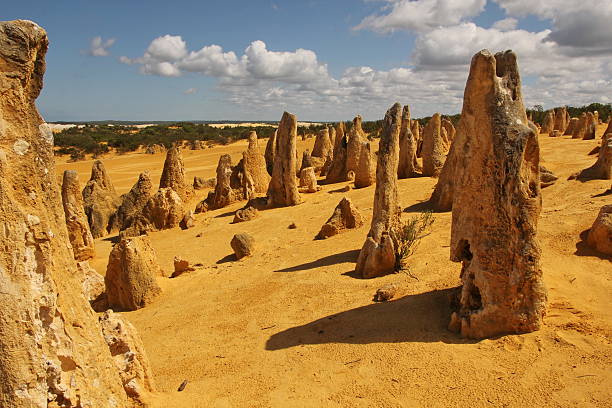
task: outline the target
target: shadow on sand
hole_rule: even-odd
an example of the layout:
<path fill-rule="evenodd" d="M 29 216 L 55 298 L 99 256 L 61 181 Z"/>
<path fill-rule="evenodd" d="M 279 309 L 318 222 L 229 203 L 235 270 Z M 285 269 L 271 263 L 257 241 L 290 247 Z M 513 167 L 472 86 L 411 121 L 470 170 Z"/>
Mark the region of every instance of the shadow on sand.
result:
<path fill-rule="evenodd" d="M 341 263 L 352 262 L 356 262 L 358 256 L 360 251 L 361 250 L 357 249 L 331 255 L 306 263 L 287 268 L 274 271 L 277 272 L 291 272 L 302 271 L 316 268 L 321 267 L 333 265 Z"/>
<path fill-rule="evenodd" d="M 281 350 L 305 344 L 321 344 L 336 343 L 359 344 L 412 342 L 438 342 L 468 344 L 476 341 L 463 338 L 447 329 L 451 312 L 449 298 L 453 288 L 411 295 L 390 302 L 376 303 L 334 314 L 303 325 L 290 328 L 271 336 L 266 343 L 266 350 Z"/>

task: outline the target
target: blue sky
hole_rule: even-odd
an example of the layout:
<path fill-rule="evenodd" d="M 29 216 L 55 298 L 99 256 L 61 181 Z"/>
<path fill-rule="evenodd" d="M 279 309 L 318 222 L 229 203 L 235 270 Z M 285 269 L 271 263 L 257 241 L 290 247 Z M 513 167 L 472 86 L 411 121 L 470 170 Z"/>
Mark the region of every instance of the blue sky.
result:
<path fill-rule="evenodd" d="M 50 41 L 45 86 L 37 104 L 47 121 L 69 120 L 277 120 L 286 109 L 304 120 L 341 120 L 361 114 L 367 119 L 379 119 L 395 100 L 410 105 L 414 116 L 460 112 L 462 95 L 471 56 L 484 47 L 496 52 L 510 48 L 518 52 L 526 105 L 542 104 L 547 107 L 612 101 L 612 2 L 553 0 L 434 0 L 178 1 L 121 1 L 45 1 L 11 2 L 2 6 L 1 20 L 31 19 L 47 30 Z"/>

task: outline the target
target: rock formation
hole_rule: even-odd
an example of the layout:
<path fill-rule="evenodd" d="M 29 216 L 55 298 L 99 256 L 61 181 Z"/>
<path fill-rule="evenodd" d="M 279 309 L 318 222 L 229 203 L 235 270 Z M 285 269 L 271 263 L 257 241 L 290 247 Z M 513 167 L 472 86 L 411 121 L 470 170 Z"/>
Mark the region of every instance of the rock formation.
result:
<path fill-rule="evenodd" d="M 396 245 L 393 240 L 393 230 L 399 221 L 399 213 L 397 183 L 397 175 L 399 155 L 399 136 L 401 124 L 401 114 L 402 108 L 400 104 L 396 102 L 387 112 L 383 121 L 383 127 L 379 145 L 378 160 L 376 172 L 376 185 L 373 208 L 373 216 L 370 230 L 357 260 L 356 272 L 364 278 L 370 278 L 393 272 L 396 267 Z"/>
<path fill-rule="evenodd" d="M 84 188 L 82 193 L 85 213 L 87 217 L 91 232 L 94 238 L 102 237 L 113 230 L 111 220 L 122 201 L 115 191 L 114 187 L 110 178 L 106 172 L 104 165 L 101 161 L 97 160 L 93 164 L 90 179 Z"/>
<path fill-rule="evenodd" d="M 566 107 L 559 107 L 554 110 L 554 121 L 553 130 L 559 131 L 560 135 L 563 135 L 568 125 L 567 121 L 567 117 L 568 113 Z"/>
<path fill-rule="evenodd" d="M 563 134 L 566 135 L 572 135 L 574 131 L 575 128 L 577 127 L 579 120 L 578 118 L 571 118 L 569 121 L 568 125 L 565 130 Z"/>
<path fill-rule="evenodd" d="M 331 144 L 331 148 L 330 150 L 333 157 L 333 151 L 335 146 L 336 134 L 336 129 L 332 126 L 328 126 L 329 137 Z"/>
<path fill-rule="evenodd" d="M 300 177 L 300 185 L 299 192 L 304 193 L 314 193 L 322 189 L 318 185 L 316 175 L 313 167 L 308 167 L 301 170 Z"/>
<path fill-rule="evenodd" d="M 551 131 L 554 130 L 555 120 L 554 112 L 550 111 L 548 112 L 547 112 L 542 126 L 541 133 L 545 133 L 550 134 Z"/>
<path fill-rule="evenodd" d="M 454 126 L 450 120 L 446 119 L 441 119 L 441 127 L 446 131 L 449 144 L 450 147 L 450 145 L 454 139 L 456 134 L 456 130 Z"/>
<path fill-rule="evenodd" d="M 90 231 L 87 219 L 84 210 L 80 184 L 79 184 L 77 171 L 71 170 L 66 170 L 63 175 L 62 192 L 62 200 L 68 234 L 74 256 L 77 261 L 82 261 L 93 258 L 95 254 L 93 237 Z"/>
<path fill-rule="evenodd" d="M 192 190 L 190 185 L 185 180 L 184 164 L 181 152 L 179 146 L 174 146 L 168 150 L 164 164 L 162 175 L 161 175 L 159 188 L 172 188 L 184 202 L 187 202 L 192 194 Z"/>
<path fill-rule="evenodd" d="M 272 134 L 268 140 L 266 145 L 264 157 L 265 157 L 267 171 L 270 176 L 272 175 L 274 163 L 275 154 L 276 146 L 276 140 L 278 129 Z"/>
<path fill-rule="evenodd" d="M 193 188 L 196 190 L 200 190 L 208 188 L 214 189 L 216 185 L 216 178 L 214 177 L 207 179 L 205 179 L 201 177 L 195 176 L 194 179 L 193 184 Z"/>
<path fill-rule="evenodd" d="M 143 208 L 142 213 L 149 223 L 157 230 L 161 230 L 173 228 L 179 225 L 185 214 L 184 204 L 176 192 L 170 188 L 162 188 L 149 199 Z"/>
<path fill-rule="evenodd" d="M 146 147 L 145 153 L 153 155 L 154 154 L 163 153 L 167 150 L 166 149 L 163 145 L 159 144 L 154 144 Z"/>
<path fill-rule="evenodd" d="M 251 235 L 244 233 L 234 235 L 230 243 L 231 246 L 234 251 L 237 261 L 245 257 L 253 255 L 254 249 L 254 239 Z"/>
<path fill-rule="evenodd" d="M 196 269 L 190 265 L 189 261 L 181 258 L 182 257 L 175 256 L 173 260 L 174 271 L 170 277 L 173 278 L 177 277 L 186 272 L 194 271 Z"/>
<path fill-rule="evenodd" d="M 344 127 L 344 122 L 339 122 L 336 128 L 336 135 L 333 153 L 333 158 L 326 174 L 326 183 L 331 184 L 346 181 L 347 169 L 347 152 L 348 144 Z"/>
<path fill-rule="evenodd" d="M 348 134 L 347 141 L 346 172 L 351 171 L 356 173 L 359 167 L 359 162 L 361 155 L 361 151 L 366 142 L 365 134 L 362 129 L 362 119 L 359 115 L 354 118 L 352 127 Z"/>
<path fill-rule="evenodd" d="M 417 143 L 410 128 L 410 114 L 409 105 L 404 105 L 402 113 L 402 120 L 399 139 L 400 148 L 398 170 L 398 178 L 405 178 L 414 177 L 420 169 L 417 160 L 416 152 L 417 148 Z"/>
<path fill-rule="evenodd" d="M 584 134 L 583 139 L 586 140 L 590 140 L 595 139 L 596 134 L 596 130 L 598 122 L 595 118 L 595 117 L 592 112 L 587 112 L 586 115 L 586 120 Z"/>
<path fill-rule="evenodd" d="M 91 267 L 88 261 L 77 262 L 77 273 L 81 282 L 82 292 L 86 300 L 87 300 L 91 303 L 103 295 L 105 290 L 104 277 Z"/>
<path fill-rule="evenodd" d="M 422 158 L 423 156 L 423 167 L 422 174 L 425 176 L 438 177 L 444 164 L 446 151 L 446 146 L 442 137 L 440 113 L 435 113 L 427 124 L 424 130 L 423 137 Z"/>
<path fill-rule="evenodd" d="M 198 204 L 195 212 L 198 213 L 222 208 L 235 202 L 245 199 L 243 188 L 244 187 L 242 174 L 232 163 L 230 154 L 225 154 L 220 157 L 216 171 L 216 182 L 214 191 L 209 192 L 207 198 Z"/>
<path fill-rule="evenodd" d="M 570 179 L 586 180 L 591 179 L 597 179 L 610 180 L 612 177 L 612 133 L 607 133 L 602 139 L 597 161 L 590 167 L 574 175 L 570 176 Z"/>
<path fill-rule="evenodd" d="M 330 155 L 333 149 L 333 145 L 331 143 L 329 135 L 329 131 L 326 127 L 317 133 L 317 135 L 311 156 L 320 158 L 325 159 Z"/>
<path fill-rule="evenodd" d="M 603 132 L 602 137 L 603 139 L 606 135 L 611 134 L 612 134 L 612 114 L 609 120 L 608 125 L 605 131 Z"/>
<path fill-rule="evenodd" d="M 286 112 L 284 112 L 277 131 L 277 135 L 276 148 L 274 158 L 274 166 L 271 180 L 268 189 L 269 204 L 273 207 L 281 206 L 291 206 L 299 204 L 301 200 L 297 185 L 296 172 L 296 146 L 297 124 L 296 116 Z"/>
<path fill-rule="evenodd" d="M 536 237 L 537 223 L 541 207 L 538 139 L 529 126 L 522 99 L 520 79 L 515 55 L 511 50 L 493 55 L 484 49 L 473 56 L 465 91 L 461 122 L 468 130 L 457 147 L 462 153 L 458 164 L 462 169 L 455 179 L 456 186 L 453 199 L 451 241 L 451 260 L 462 263 L 461 279 L 462 285 L 456 301 L 449 328 L 469 338 L 483 338 L 506 333 L 530 332 L 540 328 L 546 307 L 546 291 L 543 283 L 540 262 L 540 248 Z"/>
<path fill-rule="evenodd" d="M 68 237 L 53 157 L 53 134 L 38 112 L 34 103 L 42 88 L 48 42 L 45 30 L 30 21 L 18 20 L 0 23 L 0 170 L 0 211 L 3 223 L 1 243 L 3 255 L 0 259 L 0 401 L 1 407 L 125 407 L 131 405 L 102 334 L 96 316 L 82 293 L 80 279 Z"/>
<path fill-rule="evenodd" d="M 612 255 L 612 204 L 609 204 L 602 207 L 587 236 L 587 244 L 597 251 L 608 255 Z"/>
<path fill-rule="evenodd" d="M 145 351 L 144 346 L 134 326 L 122 316 L 113 312 L 112 310 L 107 310 L 99 319 L 104 338 L 108 346 L 116 367 L 121 377 L 124 388 L 130 397 L 142 404 L 147 405 L 147 395 L 154 390 L 154 381 L 148 358 Z"/>
<path fill-rule="evenodd" d="M 122 203 L 118 208 L 113 218 L 112 222 L 119 231 L 126 229 L 133 222 L 132 219 L 141 214 L 142 210 L 150 198 L 153 192 L 153 184 L 149 172 L 145 171 L 139 175 L 137 182 L 132 187 L 128 193 L 122 196 Z"/>
<path fill-rule="evenodd" d="M 109 307 L 121 311 L 131 311 L 139 309 L 151 303 L 161 292 L 161 291 L 154 277 L 162 275 L 155 252 L 147 236 L 139 236 L 122 240 L 114 246 L 110 254 L 105 279 L 106 294 Z"/>
<path fill-rule="evenodd" d="M 195 225 L 195 219 L 194 212 L 190 210 L 184 214 L 184 215 L 182 219 L 179 224 L 179 227 L 183 230 L 189 229 L 194 227 Z"/>
<path fill-rule="evenodd" d="M 249 145 L 247 151 L 243 152 L 243 165 L 245 176 L 249 178 L 252 188 L 253 194 L 265 194 L 270 181 L 270 176 L 267 171 L 265 157 L 258 151 L 258 141 L 256 133 L 254 131 L 249 134 Z M 250 196 L 246 196 L 245 199 L 250 199 Z M 252 189 L 246 188 L 247 191 Z"/>
<path fill-rule="evenodd" d="M 367 187 L 371 185 L 375 182 L 375 167 L 373 155 L 371 151 L 371 146 L 369 142 L 364 142 L 360 150 L 360 156 L 358 162 L 358 167 L 355 171 L 355 175 L 354 182 L 355 188 L 362 188 Z"/>
<path fill-rule="evenodd" d="M 360 212 L 359 212 L 350 199 L 345 197 L 339 203 L 334 210 L 333 214 L 321 228 L 315 239 L 325 239 L 343 232 L 347 229 L 352 229 L 361 227 L 363 224 L 363 219 Z"/>
<path fill-rule="evenodd" d="M 558 179 L 558 177 L 551 171 L 545 167 L 541 165 L 540 166 L 540 184 L 541 188 L 549 187 L 550 186 L 554 184 Z"/>

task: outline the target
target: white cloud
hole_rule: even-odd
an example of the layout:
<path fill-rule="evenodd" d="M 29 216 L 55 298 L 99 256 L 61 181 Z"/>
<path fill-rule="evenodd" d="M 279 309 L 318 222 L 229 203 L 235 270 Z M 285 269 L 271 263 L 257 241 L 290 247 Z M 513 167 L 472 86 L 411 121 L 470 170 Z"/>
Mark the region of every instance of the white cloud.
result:
<path fill-rule="evenodd" d="M 107 56 L 110 54 L 108 49 L 115 43 L 116 39 L 114 38 L 110 38 L 106 40 L 99 36 L 95 36 L 97 37 L 92 38 L 90 42 L 90 47 L 86 53 L 91 56 Z"/>
<path fill-rule="evenodd" d="M 563 54 L 575 56 L 599 53 L 612 54 L 612 2 L 597 0 L 549 0 L 543 1 L 521 0 L 495 0 L 509 15 L 521 17 L 531 14 L 551 21 L 552 25 L 550 34 L 547 39 L 555 42 L 562 47 Z"/>
<path fill-rule="evenodd" d="M 518 20 L 514 18 L 505 18 L 494 23 L 491 28 L 493 28 L 502 31 L 507 31 L 516 29 L 518 22 Z"/>
<path fill-rule="evenodd" d="M 197 93 L 197 88 L 190 88 L 186 89 L 183 93 L 186 95 L 194 94 Z"/>
<path fill-rule="evenodd" d="M 484 9 L 487 0 L 385 0 L 388 4 L 382 7 L 382 14 L 371 15 L 364 18 L 354 29 L 359 30 L 366 29 L 382 33 L 392 32 L 396 30 L 424 31 L 442 26 L 455 25 L 468 18 L 479 15 Z"/>

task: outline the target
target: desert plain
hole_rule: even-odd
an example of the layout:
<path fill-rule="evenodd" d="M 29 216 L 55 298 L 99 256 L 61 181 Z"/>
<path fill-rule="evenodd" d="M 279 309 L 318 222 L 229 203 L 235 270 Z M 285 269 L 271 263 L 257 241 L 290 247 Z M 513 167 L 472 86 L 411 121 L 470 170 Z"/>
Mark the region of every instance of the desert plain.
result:
<path fill-rule="evenodd" d="M 541 330 L 526 334 L 505 335 L 479 341 L 466 339 L 448 330 L 451 290 L 460 285 L 461 264 L 449 261 L 451 212 L 436 212 L 431 234 L 425 237 L 410 261 L 410 271 L 364 280 L 355 274 L 355 264 L 370 224 L 375 186 L 340 192 L 349 182 L 322 185 L 322 191 L 302 195 L 304 202 L 296 206 L 261 211 L 257 219 L 233 225 L 233 215 L 245 202 L 196 215 L 196 226 L 187 230 L 176 228 L 148 234 L 162 269 L 171 273 L 175 255 L 189 261 L 196 269 L 173 279 L 157 278 L 163 292 L 153 303 L 137 311 L 120 313 L 138 329 L 152 367 L 157 390 L 151 401 L 157 407 L 303 407 L 322 406 L 355 407 L 537 406 L 558 407 L 607 407 L 612 399 L 612 377 L 611 258 L 588 247 L 585 236 L 601 206 L 610 203 L 610 180 L 568 180 L 568 176 L 592 165 L 597 157 L 588 153 L 600 143 L 606 124 L 598 126 L 594 141 L 540 135 L 541 163 L 559 177 L 558 182 L 542 190 L 542 210 L 538 227 L 544 281 L 548 289 L 548 308 Z M 143 170 L 149 170 L 155 186 L 159 180 L 166 154 L 149 155 L 141 151 L 122 155 L 109 154 L 101 158 L 119 194 L 127 193 Z M 236 164 L 247 145 L 245 140 L 201 150 L 183 150 L 186 179 L 214 177 L 219 156 L 229 153 Z M 427 202 L 438 179 L 429 176 L 397 180 L 403 219 L 429 209 Z M 364 216 L 364 226 L 324 240 L 313 239 L 340 200 L 348 196 Z M 233 234 L 249 232 L 256 241 L 256 254 L 236 262 L 230 244 Z M 94 240 L 96 254 L 89 264 L 104 275 L 116 234 Z M 88 180 L 93 160 L 70 163 L 64 158 L 56 158 L 58 176 L 68 169 L 77 171 L 82 184 Z M 395 282 L 400 290 L 390 302 L 375 303 L 372 299 L 378 287 Z M 313 139 L 298 140 L 298 157 L 313 146 Z M 209 190 L 199 190 L 186 207 L 193 208 Z M 266 139 L 259 139 L 259 149 L 263 155 Z M 176 391 L 185 379 L 187 384 L 182 392 Z"/>

